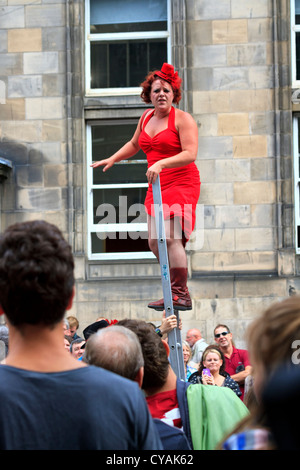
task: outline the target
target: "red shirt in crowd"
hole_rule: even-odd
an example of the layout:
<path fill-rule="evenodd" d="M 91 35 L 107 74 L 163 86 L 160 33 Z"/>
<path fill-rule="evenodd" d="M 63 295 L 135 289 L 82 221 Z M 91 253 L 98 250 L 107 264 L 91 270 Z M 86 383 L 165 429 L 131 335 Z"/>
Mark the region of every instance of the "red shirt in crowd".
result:
<path fill-rule="evenodd" d="M 244 366 L 244 368 L 251 365 L 249 360 L 248 351 L 242 349 L 238 349 L 233 346 L 233 351 L 230 357 L 225 356 L 225 370 L 230 376 L 234 375 L 238 373 L 237 370 L 239 366 Z M 243 400 L 244 394 L 244 384 L 239 384 L 239 386 L 242 393 L 241 399 Z"/>

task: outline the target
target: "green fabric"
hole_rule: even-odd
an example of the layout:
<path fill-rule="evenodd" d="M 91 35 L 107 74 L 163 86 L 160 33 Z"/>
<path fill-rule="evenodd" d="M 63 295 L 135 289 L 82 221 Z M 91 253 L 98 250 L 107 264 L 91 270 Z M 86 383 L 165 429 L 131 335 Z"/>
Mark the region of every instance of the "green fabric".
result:
<path fill-rule="evenodd" d="M 241 400 L 230 388 L 198 384 L 191 384 L 187 390 L 187 399 L 188 403 L 190 424 L 193 446 L 194 450 L 214 450 L 219 443 L 234 427 L 240 420 L 247 416 L 249 412 L 247 408 Z"/>

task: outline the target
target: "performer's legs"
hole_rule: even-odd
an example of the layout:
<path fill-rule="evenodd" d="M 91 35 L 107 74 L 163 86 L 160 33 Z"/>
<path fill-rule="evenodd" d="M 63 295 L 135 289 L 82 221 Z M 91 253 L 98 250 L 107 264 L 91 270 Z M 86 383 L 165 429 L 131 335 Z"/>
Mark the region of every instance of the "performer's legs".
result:
<path fill-rule="evenodd" d="M 168 254 L 173 302 L 174 308 L 181 310 L 190 310 L 192 307 L 190 296 L 187 287 L 187 277 L 188 273 L 187 266 L 187 259 L 184 245 L 182 237 L 182 229 L 179 221 L 176 217 L 166 221 L 165 226 L 165 231 Z M 151 250 L 159 261 L 159 257 L 158 246 L 155 227 L 155 222 L 154 218 L 148 215 L 148 233 L 149 237 L 148 242 Z M 159 301 L 150 303 L 148 307 L 160 310 L 164 310 L 164 300 L 160 299 Z"/>

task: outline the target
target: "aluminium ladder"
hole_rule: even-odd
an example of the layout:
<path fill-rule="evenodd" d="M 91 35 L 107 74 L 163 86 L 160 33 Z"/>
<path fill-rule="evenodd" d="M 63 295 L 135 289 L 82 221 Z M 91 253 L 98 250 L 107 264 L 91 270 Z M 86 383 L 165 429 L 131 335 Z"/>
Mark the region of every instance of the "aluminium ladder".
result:
<path fill-rule="evenodd" d="M 159 260 L 161 272 L 162 287 L 163 293 L 165 311 L 166 317 L 175 314 L 177 318 L 177 326 L 179 323 L 179 315 L 178 310 L 174 310 L 172 297 L 169 266 L 165 231 L 163 209 L 161 193 L 160 180 L 159 175 L 154 184 L 152 184 L 155 213 L 156 235 L 158 240 Z M 179 380 L 185 381 L 185 372 L 182 347 L 181 332 L 178 326 L 168 333 L 168 344 L 170 348 L 170 353 L 169 358 L 171 366 Z"/>

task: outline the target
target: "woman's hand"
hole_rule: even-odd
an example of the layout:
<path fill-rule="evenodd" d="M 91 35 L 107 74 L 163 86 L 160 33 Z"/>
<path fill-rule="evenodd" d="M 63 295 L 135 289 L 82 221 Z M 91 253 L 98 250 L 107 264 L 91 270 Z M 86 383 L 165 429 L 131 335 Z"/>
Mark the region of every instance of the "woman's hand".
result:
<path fill-rule="evenodd" d="M 114 165 L 114 161 L 111 157 L 106 159 L 105 159 L 98 161 L 97 161 L 90 165 L 92 168 L 96 168 L 100 166 L 104 166 L 103 171 L 104 172 L 110 168 Z"/>
<path fill-rule="evenodd" d="M 149 167 L 146 173 L 146 176 L 149 184 L 154 184 L 158 176 L 162 170 L 162 167 L 160 162 L 157 162 L 150 167 Z"/>
<path fill-rule="evenodd" d="M 180 329 L 182 329 L 182 323 L 180 318 L 179 320 L 179 326 L 177 321 L 177 317 L 175 314 L 170 316 L 166 317 L 165 311 L 163 311 L 162 324 L 161 322 L 160 330 L 162 334 L 167 334 L 175 328 L 177 327 Z"/>
<path fill-rule="evenodd" d="M 202 374 L 202 383 L 206 385 L 216 385 L 214 384 L 214 380 L 213 376 L 205 375 L 207 374 Z"/>

